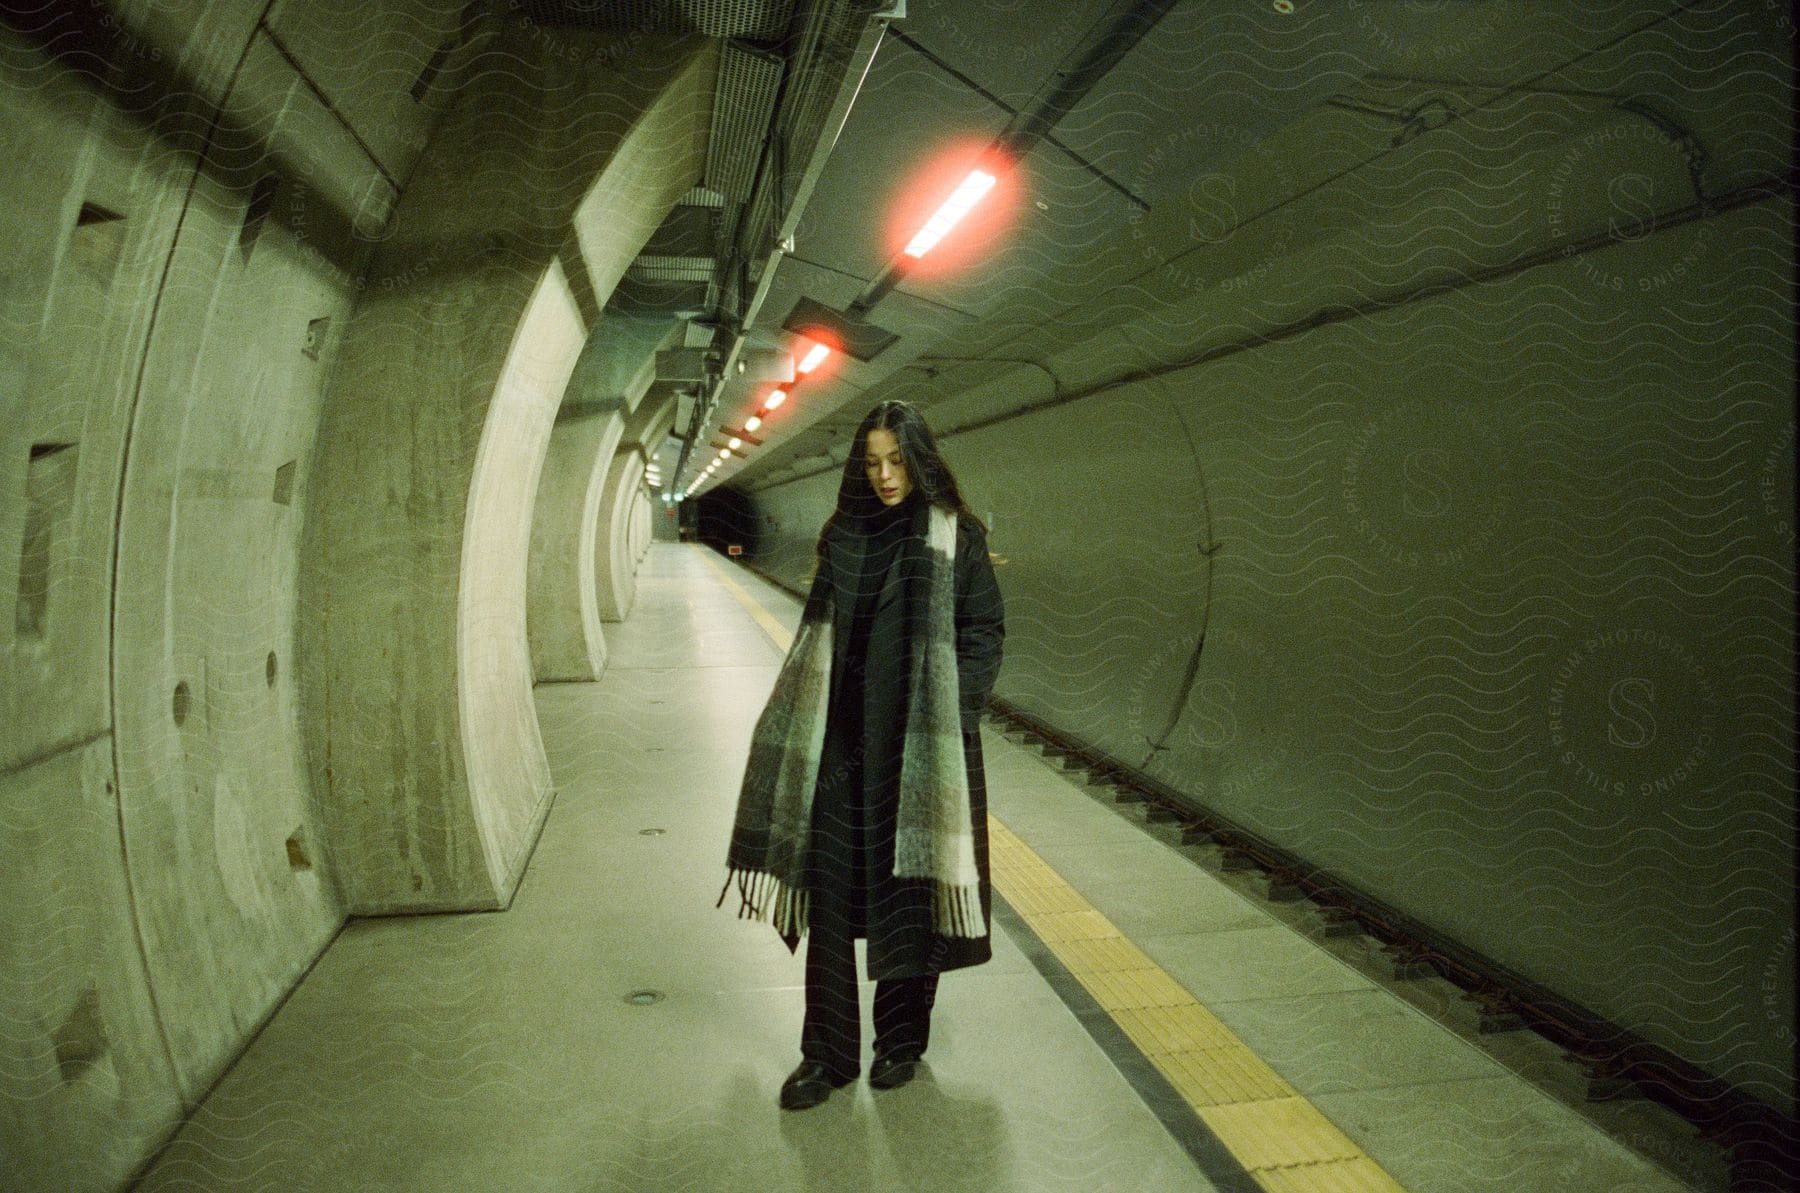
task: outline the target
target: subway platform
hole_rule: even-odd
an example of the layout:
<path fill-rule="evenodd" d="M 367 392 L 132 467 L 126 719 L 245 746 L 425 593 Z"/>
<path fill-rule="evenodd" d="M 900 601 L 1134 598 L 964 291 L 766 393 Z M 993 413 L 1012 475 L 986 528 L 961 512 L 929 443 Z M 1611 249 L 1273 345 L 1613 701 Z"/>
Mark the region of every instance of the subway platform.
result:
<path fill-rule="evenodd" d="M 657 542 L 648 549 L 630 618 L 608 628 L 609 663 L 598 683 L 539 685 L 536 702 L 558 794 L 512 905 L 506 912 L 352 919 L 138 1182 L 135 1190 L 501 1191 L 702 1190 L 1268 1190 L 1331 1193 L 1663 1193 L 1725 1189 L 1725 1165 L 1665 1110 L 1640 1102 L 1603 1122 L 1560 1089 L 1557 1049 L 1526 1031 L 1477 1041 L 1447 983 L 1385 981 L 1356 936 L 1319 931 L 1302 904 L 1266 902 L 1253 883 L 1049 760 L 991 714 L 984 727 L 995 886 L 994 960 L 943 976 L 926 1061 L 909 1085 L 880 1091 L 866 1085 L 872 983 L 862 983 L 864 1077 L 805 1112 L 778 1109 L 778 1086 L 799 1060 L 804 949 L 791 956 L 770 928 L 714 906 L 750 733 L 799 618 L 799 599 L 703 546 Z"/>

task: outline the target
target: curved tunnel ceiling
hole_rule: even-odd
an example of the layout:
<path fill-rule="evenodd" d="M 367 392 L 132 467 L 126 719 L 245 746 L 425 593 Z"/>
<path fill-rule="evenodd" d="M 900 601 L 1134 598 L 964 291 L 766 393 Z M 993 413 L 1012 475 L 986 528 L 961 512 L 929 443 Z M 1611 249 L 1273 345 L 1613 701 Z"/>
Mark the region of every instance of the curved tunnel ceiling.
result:
<path fill-rule="evenodd" d="M 900 336 L 897 343 L 872 362 L 844 361 L 830 379 L 801 389 L 766 429 L 768 446 L 741 468 L 744 483 L 766 482 L 772 469 L 836 444 L 878 396 L 930 401 L 945 363 L 920 358 L 984 355 L 979 328 L 998 306 L 1031 300 L 1051 278 L 1080 262 L 1089 249 L 1184 190 L 1193 179 L 1312 109 L 1409 44 L 1443 37 L 1459 14 L 1446 11 L 1395 13 L 1409 26 L 1403 39 L 1345 8 L 1288 17 L 1263 8 L 1179 4 L 1143 29 L 1125 54 L 1024 158 L 1010 233 L 977 263 L 958 274 L 904 281 L 869 320 Z M 785 256 L 754 331 L 779 341 L 782 319 L 803 296 L 842 310 L 885 265 L 880 225 L 890 206 L 939 147 L 958 138 L 991 138 L 1046 94 L 1066 70 L 1131 6 L 1118 0 L 1080 0 L 1056 7 L 1054 18 L 1026 6 L 914 5 L 890 27 L 799 227 L 794 254 Z M 1318 56 L 1319 45 L 1337 45 L 1337 70 Z M 739 418 L 755 398 L 741 393 Z M 720 413 L 737 422 L 729 397 Z"/>
<path fill-rule="evenodd" d="M 899 338 L 871 362 L 842 358 L 830 376 L 805 383 L 756 432 L 764 444 L 713 482 L 761 487 L 830 466 L 870 403 L 888 396 L 930 405 L 1015 369 L 1031 369 L 1039 390 L 1059 394 L 1060 380 L 1047 348 L 1093 338 L 1144 310 L 1171 310 L 1194 289 L 1195 243 L 1205 237 L 1188 208 L 1207 185 L 1237 186 L 1225 174 L 1261 171 L 1280 193 L 1235 213 L 1244 221 L 1309 191 L 1328 204 L 1333 178 L 1308 176 L 1305 158 L 1321 154 L 1349 120 L 1382 139 L 1432 125 L 1417 98 L 1462 89 L 1486 99 L 1581 61 L 1585 89 L 1608 102 L 1627 93 L 1631 60 L 1592 53 L 1681 9 L 1669 1 L 1577 10 L 1499 3 L 1418 7 L 1315 6 L 1284 15 L 1272 7 L 1178 3 L 1148 26 L 1125 54 L 1025 156 L 1010 230 L 960 273 L 904 280 L 867 317 Z M 880 230 L 887 211 L 935 150 L 958 138 L 990 139 L 1046 94 L 1104 30 L 1132 7 L 1123 0 L 1075 0 L 1047 19 L 1037 6 L 914 4 L 887 31 L 748 335 L 763 344 L 793 343 L 782 322 L 803 299 L 843 310 L 886 265 Z M 705 430 L 742 425 L 764 390 L 727 381 Z M 1109 287 L 1094 285 L 1096 263 L 1113 268 L 1129 257 L 1143 265 Z M 676 487 L 692 484 L 708 435 Z M 1286 132 L 1279 160 L 1266 146 Z"/>

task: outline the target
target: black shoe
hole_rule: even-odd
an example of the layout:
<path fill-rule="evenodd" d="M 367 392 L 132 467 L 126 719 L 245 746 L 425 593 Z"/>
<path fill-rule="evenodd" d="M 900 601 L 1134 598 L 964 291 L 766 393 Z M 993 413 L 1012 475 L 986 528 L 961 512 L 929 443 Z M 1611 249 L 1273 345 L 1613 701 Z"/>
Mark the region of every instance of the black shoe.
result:
<path fill-rule="evenodd" d="M 833 1073 L 820 1063 L 803 1060 L 781 1086 L 779 1102 L 782 1109 L 806 1109 L 825 1101 L 832 1089 L 842 1087 L 855 1079 L 855 1073 L 846 1078 Z"/>
<path fill-rule="evenodd" d="M 908 1051 L 876 1056 L 871 1066 L 869 1081 L 872 1086 L 884 1089 L 893 1088 L 906 1084 L 914 1075 L 921 1056 L 917 1053 Z"/>

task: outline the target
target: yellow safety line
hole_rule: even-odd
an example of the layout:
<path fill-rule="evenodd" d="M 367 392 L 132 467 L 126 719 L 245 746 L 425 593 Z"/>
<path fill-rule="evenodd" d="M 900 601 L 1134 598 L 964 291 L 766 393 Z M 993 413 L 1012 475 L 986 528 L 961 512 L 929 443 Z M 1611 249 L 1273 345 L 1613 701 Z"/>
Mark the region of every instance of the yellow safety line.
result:
<path fill-rule="evenodd" d="M 715 559 L 710 549 L 704 549 L 701 556 L 716 572 L 725 586 L 771 639 L 784 655 L 791 647 L 792 633 L 736 581 L 725 567 Z"/>
<path fill-rule="evenodd" d="M 998 819 L 989 814 L 990 868 L 995 888 L 1188 1103 L 1260 1186 L 1271 1193 L 1405 1193 L 1403 1187 L 1114 925 Z M 703 556 L 784 653 L 791 645 L 791 634 L 750 596 L 707 551 Z"/>
<path fill-rule="evenodd" d="M 1004 824 L 990 814 L 990 866 L 995 887 L 1256 1180 L 1271 1193 L 1405 1193 L 1401 1186 L 1210 1012 L 1087 901 Z"/>

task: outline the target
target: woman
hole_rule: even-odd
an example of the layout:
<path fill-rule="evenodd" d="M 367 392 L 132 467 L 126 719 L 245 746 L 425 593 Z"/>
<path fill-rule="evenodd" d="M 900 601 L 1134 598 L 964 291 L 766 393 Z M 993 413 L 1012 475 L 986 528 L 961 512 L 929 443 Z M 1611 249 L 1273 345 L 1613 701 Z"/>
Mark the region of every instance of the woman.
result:
<path fill-rule="evenodd" d="M 819 535 L 815 570 L 801 625 L 754 732 L 728 858 L 727 889 L 736 877 L 742 902 L 738 916 L 771 920 L 792 952 L 808 931 L 802 1062 L 781 1086 L 780 1105 L 791 1110 L 814 1106 L 860 1073 L 860 1020 L 853 940 L 867 938 L 867 972 L 876 983 L 871 1084 L 884 1089 L 906 1083 L 926 1048 L 939 973 L 990 960 L 991 891 L 979 716 L 1001 667 L 1004 609 L 986 547 L 986 528 L 969 510 L 921 415 L 905 402 L 884 400 L 859 425 L 841 478 L 836 510 Z"/>

